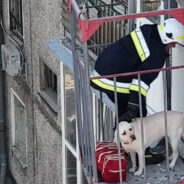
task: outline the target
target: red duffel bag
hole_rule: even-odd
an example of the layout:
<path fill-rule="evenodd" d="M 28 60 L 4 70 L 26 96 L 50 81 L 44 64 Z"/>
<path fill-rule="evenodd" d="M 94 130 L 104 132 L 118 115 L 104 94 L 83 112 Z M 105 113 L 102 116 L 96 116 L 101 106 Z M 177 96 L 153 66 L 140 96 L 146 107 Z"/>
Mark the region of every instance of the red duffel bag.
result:
<path fill-rule="evenodd" d="M 184 178 L 183 180 L 178 183 L 180 184 L 184 184 Z"/>
<path fill-rule="evenodd" d="M 118 147 L 117 149 L 116 143 L 108 142 L 100 142 L 97 144 L 96 153 L 96 157 L 97 167 L 102 176 L 102 177 L 104 181 L 109 183 L 114 182 L 118 182 L 120 181 L 119 162 Z M 121 170 L 122 176 L 122 181 L 125 181 L 126 179 L 126 158 L 124 150 L 121 147 L 121 166 L 122 172 Z"/>
<path fill-rule="evenodd" d="M 117 153 L 118 150 L 117 149 L 116 143 L 108 142 L 98 142 L 96 148 L 96 159 L 97 167 L 100 172 L 102 172 L 103 168 L 103 164 L 105 156 L 109 154 Z"/>
<path fill-rule="evenodd" d="M 114 182 L 112 183 L 116 182 L 120 182 L 120 176 L 119 159 L 119 155 L 117 154 L 112 155 L 114 154 L 110 155 L 106 155 L 104 161 L 102 175 L 102 179 L 103 177 L 104 181 L 109 183 Z M 121 154 L 121 169 L 122 177 L 122 181 L 125 181 L 126 179 L 126 158 L 124 154 Z"/>

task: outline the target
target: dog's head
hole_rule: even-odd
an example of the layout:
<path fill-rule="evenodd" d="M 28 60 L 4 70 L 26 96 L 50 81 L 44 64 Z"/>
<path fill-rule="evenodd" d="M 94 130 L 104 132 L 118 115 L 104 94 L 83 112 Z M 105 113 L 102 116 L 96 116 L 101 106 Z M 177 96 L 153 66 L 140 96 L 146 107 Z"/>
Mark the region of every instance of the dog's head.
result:
<path fill-rule="evenodd" d="M 136 138 L 134 133 L 134 129 L 131 123 L 125 122 L 127 121 L 123 121 L 119 123 L 119 133 L 120 141 L 124 144 L 128 144 L 135 140 Z M 116 129 L 115 135 L 117 135 L 117 131 Z"/>

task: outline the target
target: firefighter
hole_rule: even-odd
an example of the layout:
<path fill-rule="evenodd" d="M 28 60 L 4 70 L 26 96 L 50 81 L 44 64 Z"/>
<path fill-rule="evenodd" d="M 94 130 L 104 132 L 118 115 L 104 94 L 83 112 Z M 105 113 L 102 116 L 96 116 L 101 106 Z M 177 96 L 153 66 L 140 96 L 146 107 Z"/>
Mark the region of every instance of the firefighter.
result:
<path fill-rule="evenodd" d="M 184 46 L 184 26 L 174 18 L 171 18 L 164 21 L 163 24 L 158 25 L 156 24 L 147 25 L 143 25 L 117 41 L 106 48 L 102 52 L 97 59 L 95 64 L 95 68 L 93 72 L 93 76 L 99 76 L 131 72 L 162 68 L 164 66 L 166 58 L 169 57 L 169 49 L 174 48 L 176 44 Z M 139 92 L 138 79 L 136 75 L 135 76 L 123 77 L 118 77 L 116 80 L 118 104 L 118 109 L 119 121 L 126 121 L 130 122 L 136 117 L 140 117 L 139 110 Z M 149 89 L 150 85 L 157 77 L 159 73 L 150 73 L 148 74 L 141 75 L 140 85 L 142 101 L 142 109 L 143 117 L 147 116 L 146 101 L 146 96 Z M 113 78 L 103 78 L 101 79 L 96 79 L 91 81 L 91 86 L 107 94 L 108 97 L 115 103 L 114 94 L 114 85 Z"/>

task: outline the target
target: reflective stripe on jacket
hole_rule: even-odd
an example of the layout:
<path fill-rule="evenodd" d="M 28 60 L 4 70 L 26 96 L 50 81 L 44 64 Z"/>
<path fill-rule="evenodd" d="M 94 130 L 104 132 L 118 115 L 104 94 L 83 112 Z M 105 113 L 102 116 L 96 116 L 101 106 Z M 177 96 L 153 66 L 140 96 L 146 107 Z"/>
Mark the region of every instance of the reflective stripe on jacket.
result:
<path fill-rule="evenodd" d="M 129 94 L 131 89 L 133 91 L 139 92 L 139 87 L 138 83 L 139 84 L 137 79 L 133 79 L 131 83 L 117 82 L 116 83 L 116 88 L 117 92 L 122 93 Z M 115 90 L 115 86 L 114 81 L 109 79 L 103 78 L 99 79 L 93 79 L 92 82 L 96 84 L 98 86 L 104 89 L 108 90 L 113 91 Z M 147 94 L 147 92 L 149 88 L 149 86 L 142 81 L 140 81 L 140 91 L 143 96 L 146 96 Z M 101 76 L 95 71 L 94 70 L 91 76 L 92 77 Z"/>
<path fill-rule="evenodd" d="M 136 30 L 131 32 L 130 34 L 135 46 L 139 56 L 142 62 L 146 60 L 150 55 L 150 52 L 144 37 L 141 30 L 140 29 L 136 29 Z"/>

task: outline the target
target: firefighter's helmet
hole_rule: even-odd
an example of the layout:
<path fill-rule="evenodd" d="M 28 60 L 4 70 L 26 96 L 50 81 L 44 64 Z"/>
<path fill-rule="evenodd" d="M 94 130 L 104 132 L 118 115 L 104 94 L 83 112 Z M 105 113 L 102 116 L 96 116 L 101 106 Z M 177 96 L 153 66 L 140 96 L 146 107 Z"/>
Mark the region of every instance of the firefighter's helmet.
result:
<path fill-rule="evenodd" d="M 158 31 L 161 39 L 164 44 L 166 44 L 170 43 L 175 42 L 183 46 L 184 46 L 184 25 L 180 23 L 180 22 L 173 18 L 172 18 L 165 20 L 163 24 L 158 25 Z"/>

